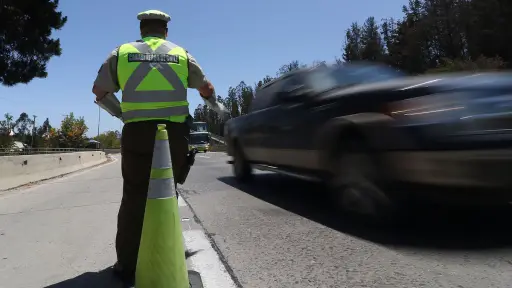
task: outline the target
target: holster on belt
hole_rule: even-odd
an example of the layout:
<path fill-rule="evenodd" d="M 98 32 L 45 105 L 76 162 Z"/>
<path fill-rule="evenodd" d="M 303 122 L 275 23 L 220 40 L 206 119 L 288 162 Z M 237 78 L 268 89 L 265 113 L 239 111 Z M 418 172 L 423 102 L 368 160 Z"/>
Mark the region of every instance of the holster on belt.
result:
<path fill-rule="evenodd" d="M 187 178 L 191 168 L 193 165 L 195 161 L 195 156 L 198 152 L 197 149 L 193 149 L 188 152 L 187 156 L 187 160 L 184 168 L 183 166 L 181 170 L 182 172 L 180 176 L 179 174 L 179 178 L 175 179 L 178 184 L 183 185 Z M 189 114 L 186 119 L 186 123 L 190 130 L 193 130 L 193 117 Z"/>
<path fill-rule="evenodd" d="M 179 179 L 176 179 L 177 183 L 181 185 L 183 185 L 188 176 L 189 172 L 195 161 L 195 156 L 198 152 L 197 149 L 193 149 L 189 151 L 187 155 L 187 160 L 185 166 L 186 167 L 183 167 L 181 171 L 182 171 L 181 175 L 179 175 Z"/>

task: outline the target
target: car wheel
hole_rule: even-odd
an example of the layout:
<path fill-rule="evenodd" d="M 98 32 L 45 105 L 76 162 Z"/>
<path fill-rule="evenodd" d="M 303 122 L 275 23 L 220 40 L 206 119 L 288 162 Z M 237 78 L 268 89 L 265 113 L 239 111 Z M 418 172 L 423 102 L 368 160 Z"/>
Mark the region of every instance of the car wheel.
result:
<path fill-rule="evenodd" d="M 344 212 L 349 214 L 353 214 L 381 223 L 389 221 L 394 216 L 395 206 L 391 200 L 381 187 L 380 178 L 375 163 L 370 155 L 361 151 L 353 151 L 356 149 L 350 149 L 335 158 L 333 176 L 329 184 L 330 191 L 333 198 L 334 204 Z M 359 147 L 355 145 L 352 147 Z"/>
<path fill-rule="evenodd" d="M 242 148 L 238 145 L 236 145 L 235 150 L 234 156 L 233 171 L 234 174 L 236 179 L 241 182 L 245 182 L 251 179 L 252 177 L 252 169 L 250 164 L 247 160 L 243 152 Z"/>

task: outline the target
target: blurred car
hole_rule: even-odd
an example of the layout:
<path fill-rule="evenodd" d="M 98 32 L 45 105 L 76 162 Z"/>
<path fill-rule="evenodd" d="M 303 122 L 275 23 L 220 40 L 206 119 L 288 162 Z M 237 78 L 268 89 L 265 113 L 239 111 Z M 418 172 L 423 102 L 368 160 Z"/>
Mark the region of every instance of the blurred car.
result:
<path fill-rule="evenodd" d="M 192 132 L 190 133 L 189 146 L 189 151 L 195 148 L 198 152 L 202 152 L 207 153 L 210 149 L 210 137 L 208 132 Z"/>
<path fill-rule="evenodd" d="M 396 207 L 402 196 L 383 188 L 396 183 L 424 184 L 435 187 L 462 188 L 487 188 L 494 192 L 471 193 L 478 202 L 485 201 L 500 203 L 511 201 L 512 178 L 509 172 L 512 162 L 512 75 L 508 73 L 450 74 L 409 77 L 386 66 L 363 64 L 349 64 L 339 67 L 318 67 L 292 72 L 266 84 L 257 91 L 248 114 L 229 120 L 225 127 L 225 137 L 235 177 L 242 182 L 252 178 L 252 169 L 272 171 L 296 177 L 322 181 L 328 185 L 332 198 L 345 210 L 372 216 L 385 215 Z M 458 199 L 469 198 L 470 192 L 457 195 Z M 416 190 L 408 190 L 408 194 L 414 194 Z"/>

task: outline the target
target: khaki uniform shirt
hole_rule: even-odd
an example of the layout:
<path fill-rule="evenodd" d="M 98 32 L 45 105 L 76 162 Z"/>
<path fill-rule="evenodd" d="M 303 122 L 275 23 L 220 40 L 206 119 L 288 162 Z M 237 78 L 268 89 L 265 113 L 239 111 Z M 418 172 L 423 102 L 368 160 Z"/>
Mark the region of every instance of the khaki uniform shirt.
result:
<path fill-rule="evenodd" d="M 117 56 L 118 50 L 117 48 L 111 52 L 104 63 L 102 65 L 95 80 L 94 85 L 103 90 L 107 92 L 114 93 L 120 91 L 117 74 Z M 197 89 L 205 85 L 208 81 L 203 72 L 202 69 L 197 62 L 194 57 L 187 52 L 188 60 L 188 67 L 189 71 L 188 78 L 188 87 L 190 88 Z"/>

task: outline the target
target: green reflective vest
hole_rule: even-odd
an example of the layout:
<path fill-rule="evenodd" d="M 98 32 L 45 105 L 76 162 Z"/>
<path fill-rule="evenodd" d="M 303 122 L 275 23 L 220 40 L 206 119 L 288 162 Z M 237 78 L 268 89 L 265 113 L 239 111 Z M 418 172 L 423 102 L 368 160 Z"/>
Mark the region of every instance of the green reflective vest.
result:
<path fill-rule="evenodd" d="M 118 52 L 117 74 L 122 94 L 121 110 L 124 123 L 152 120 L 165 120 L 184 123 L 189 113 L 187 98 L 188 78 L 188 61 L 187 52 L 182 48 L 168 41 L 155 37 L 147 37 L 138 41 L 121 45 Z"/>

